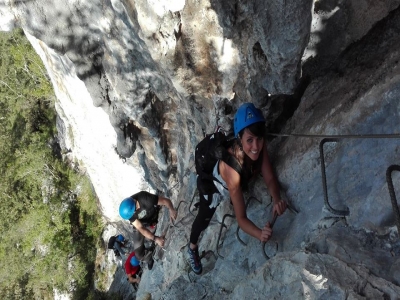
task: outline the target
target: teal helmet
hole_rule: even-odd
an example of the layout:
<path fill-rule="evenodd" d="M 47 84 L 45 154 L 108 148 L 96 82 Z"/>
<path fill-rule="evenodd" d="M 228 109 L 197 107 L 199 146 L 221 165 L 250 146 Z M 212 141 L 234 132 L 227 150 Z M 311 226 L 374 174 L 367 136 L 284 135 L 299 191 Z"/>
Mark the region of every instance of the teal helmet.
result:
<path fill-rule="evenodd" d="M 238 137 L 240 131 L 245 128 L 255 123 L 261 122 L 265 122 L 265 120 L 263 116 L 261 111 L 255 107 L 253 103 L 243 103 L 239 108 L 236 113 L 234 117 L 234 131 L 235 137 Z"/>
<path fill-rule="evenodd" d="M 136 256 L 133 256 L 130 261 L 130 264 L 135 267 L 140 265 L 140 263 L 138 259 L 137 260 Z"/>
<path fill-rule="evenodd" d="M 134 199 L 130 197 L 126 198 L 120 203 L 119 212 L 120 215 L 123 219 L 128 220 L 132 217 L 136 209 L 136 203 Z"/>

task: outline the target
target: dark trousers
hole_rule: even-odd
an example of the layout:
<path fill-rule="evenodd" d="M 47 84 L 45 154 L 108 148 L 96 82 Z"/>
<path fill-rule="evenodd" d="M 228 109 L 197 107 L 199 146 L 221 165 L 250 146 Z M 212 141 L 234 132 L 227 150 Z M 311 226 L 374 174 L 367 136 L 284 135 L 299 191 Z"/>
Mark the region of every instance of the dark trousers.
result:
<path fill-rule="evenodd" d="M 198 213 L 192 225 L 191 233 L 190 238 L 190 243 L 195 244 L 197 244 L 200 235 L 202 231 L 204 231 L 208 226 L 216 210 L 216 208 L 211 208 L 209 207 L 210 203 L 206 200 L 202 194 L 200 194 L 200 200 Z"/>
<path fill-rule="evenodd" d="M 144 243 L 145 237 L 135 228 L 133 228 L 133 240 L 132 238 L 133 247 L 135 254 L 135 255 L 139 260 L 147 263 L 148 262 L 152 259 L 152 251 L 149 251 L 145 249 Z"/>

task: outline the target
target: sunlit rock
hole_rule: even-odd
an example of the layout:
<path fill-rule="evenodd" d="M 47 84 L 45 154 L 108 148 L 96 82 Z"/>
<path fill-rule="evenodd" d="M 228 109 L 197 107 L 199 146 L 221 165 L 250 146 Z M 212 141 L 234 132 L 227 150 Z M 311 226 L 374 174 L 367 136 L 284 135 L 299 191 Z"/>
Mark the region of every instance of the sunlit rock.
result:
<path fill-rule="evenodd" d="M 96 286 L 121 295 L 125 298 L 152 299 L 248 299 L 283 298 L 288 299 L 397 299 L 399 294 L 400 244 L 385 177 L 390 164 L 399 164 L 398 139 L 359 137 L 370 134 L 399 134 L 400 73 L 398 68 L 400 43 L 400 20 L 399 1 L 246 1 L 234 2 L 201 0 L 197 1 L 39 1 L 5 1 L 0 8 L 0 29 L 9 31 L 14 26 L 22 27 L 44 62 L 57 95 L 58 128 L 64 156 L 73 166 L 89 175 L 103 214 L 109 223 L 102 237 L 105 241 L 112 232 L 121 232 L 129 238 L 130 226 L 118 216 L 118 206 L 122 199 L 142 189 L 161 193 L 180 206 L 175 227 L 168 223 L 168 212 L 164 209 L 156 234 L 166 234 L 165 249 L 156 248 L 154 270 L 144 272 L 137 294 L 126 280 L 121 261 L 116 261 L 110 251 L 99 252 L 97 268 L 107 274 Z M 195 144 L 218 125 L 230 131 L 232 117 L 239 103 L 253 101 L 266 114 L 268 131 L 292 136 L 269 138 L 268 148 L 282 188 L 282 195 L 299 213 L 288 211 L 275 222 L 273 238 L 265 246 L 237 229 L 236 220 L 228 218 L 217 245 L 222 220 L 225 213 L 234 214 L 230 203 L 222 204 L 200 242 L 200 253 L 204 252 L 202 277 L 191 273 L 186 262 L 186 248 L 194 216 L 193 205 L 197 200 L 193 154 Z M 247 210 L 248 217 L 259 227 L 272 219 L 270 198 L 261 178 L 246 192 L 246 199 L 255 195 Z M 349 210 L 349 216 L 334 214 L 325 202 L 321 171 L 320 142 L 325 135 L 344 135 L 359 136 L 326 143 L 323 149 L 327 182 L 328 204 L 338 210 Z M 397 187 L 400 176 L 394 171 L 393 181 Z"/>

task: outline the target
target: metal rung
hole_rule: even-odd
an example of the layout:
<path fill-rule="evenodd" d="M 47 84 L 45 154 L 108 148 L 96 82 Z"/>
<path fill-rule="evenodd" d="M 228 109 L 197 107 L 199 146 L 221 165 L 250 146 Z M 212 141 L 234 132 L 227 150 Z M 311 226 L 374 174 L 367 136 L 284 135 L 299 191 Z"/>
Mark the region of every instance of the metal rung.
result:
<path fill-rule="evenodd" d="M 224 259 L 224 257 L 223 256 L 219 254 L 219 243 L 223 227 L 228 227 L 225 225 L 225 221 L 226 217 L 235 218 L 235 216 L 230 214 L 225 214 L 223 217 L 217 241 L 216 250 L 217 254 L 220 258 Z"/>
<path fill-rule="evenodd" d="M 254 199 L 258 202 L 261 203 L 263 202 L 261 201 L 254 196 L 250 196 L 247 200 L 245 206 L 246 212 L 247 210 L 247 209 L 251 200 Z M 238 225 L 236 232 L 236 236 L 238 240 L 242 245 L 246 246 L 247 244 L 240 238 L 239 234 L 240 226 Z M 271 198 L 272 200 L 272 197 Z"/>
<path fill-rule="evenodd" d="M 329 203 L 328 196 L 327 183 L 326 178 L 325 165 L 323 147 L 326 142 L 336 142 L 340 139 L 334 138 L 326 138 L 321 140 L 319 147 L 320 151 L 321 167 L 322 178 L 322 182 L 324 194 L 324 200 L 325 206 L 331 213 L 342 216 L 347 216 L 349 215 L 349 211 L 348 206 L 346 210 L 339 210 L 332 208 L 330 204 Z"/>
<path fill-rule="evenodd" d="M 393 171 L 400 171 L 400 166 L 398 165 L 392 165 L 390 166 L 389 166 L 386 172 L 386 178 L 388 186 L 388 188 L 391 200 L 393 212 L 394 212 L 396 223 L 398 230 L 398 235 L 400 239 L 400 213 L 396 197 L 392 179 L 391 175 Z"/>

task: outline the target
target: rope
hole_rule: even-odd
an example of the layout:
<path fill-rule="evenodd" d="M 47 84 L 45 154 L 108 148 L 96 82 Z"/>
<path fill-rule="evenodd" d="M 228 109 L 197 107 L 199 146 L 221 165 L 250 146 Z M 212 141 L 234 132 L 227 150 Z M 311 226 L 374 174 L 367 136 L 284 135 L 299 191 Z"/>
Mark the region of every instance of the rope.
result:
<path fill-rule="evenodd" d="M 266 134 L 270 136 L 283 137 L 296 137 L 317 138 L 326 138 L 343 139 L 350 138 L 359 139 L 363 139 L 390 138 L 400 138 L 400 133 L 386 134 L 360 134 L 338 135 L 334 135 L 312 134 L 296 134 L 298 133 L 288 134 L 268 133 Z"/>

